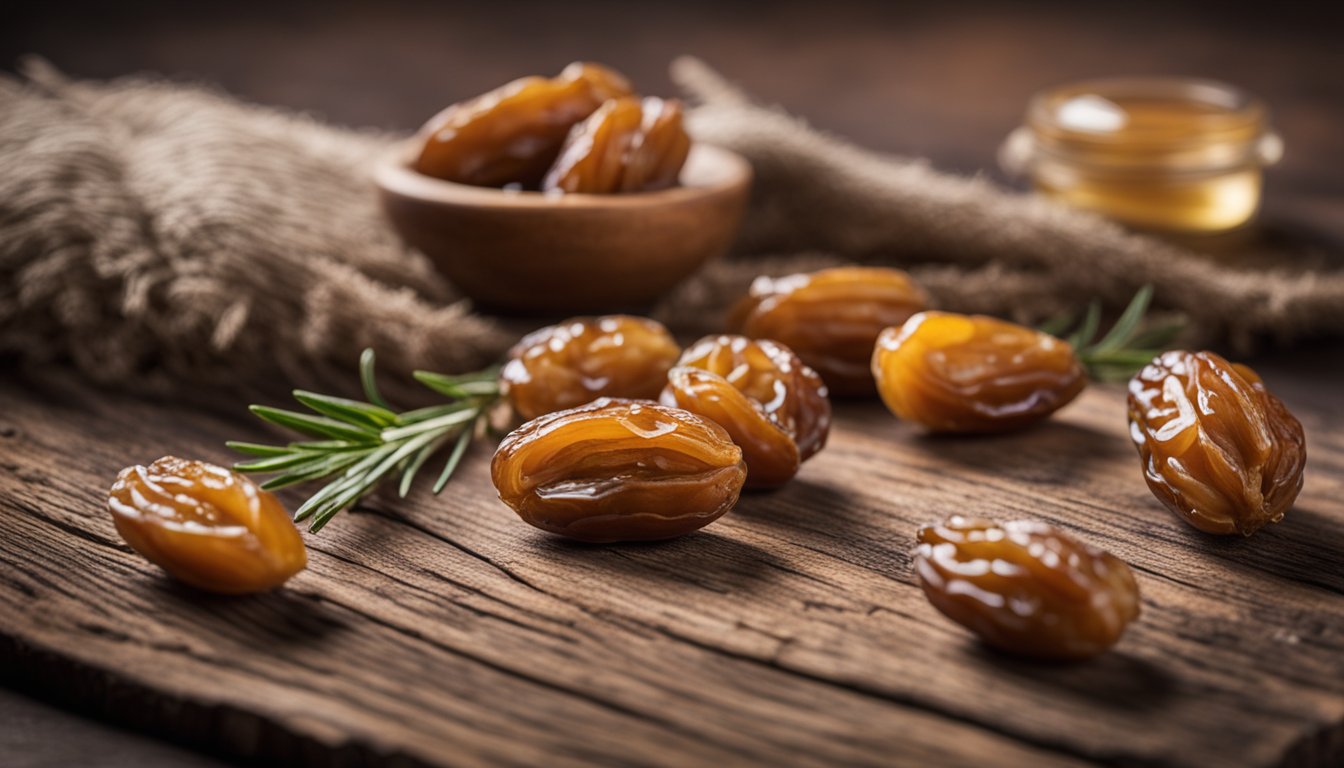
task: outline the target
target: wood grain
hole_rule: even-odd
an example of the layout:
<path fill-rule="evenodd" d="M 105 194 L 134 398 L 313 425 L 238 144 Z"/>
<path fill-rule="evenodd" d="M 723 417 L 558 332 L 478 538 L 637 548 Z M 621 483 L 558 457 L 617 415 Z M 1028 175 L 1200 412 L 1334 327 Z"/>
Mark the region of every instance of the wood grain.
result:
<path fill-rule="evenodd" d="M 102 503 L 117 468 L 172 453 L 228 462 L 222 440 L 266 438 L 261 426 L 235 418 L 242 403 L 206 408 L 96 393 L 61 378 L 37 382 L 0 378 L 0 666 L 6 677 L 138 728 L 238 755 L 309 764 L 362 764 L 379 758 L 415 765 L 997 764 L 1338 765 L 1344 751 L 1344 438 L 1330 427 L 1340 412 L 1323 386 L 1302 403 L 1283 393 L 1307 425 L 1310 458 L 1307 488 L 1286 521 L 1248 540 L 1213 539 L 1176 522 L 1148 493 L 1125 435 L 1120 390 L 1096 387 L 1052 422 L 1018 436 L 968 440 L 919 437 L 872 403 L 842 404 L 830 446 L 781 492 L 747 496 L 736 511 L 699 534 L 658 545 L 580 547 L 526 527 L 495 498 L 487 478 L 487 450 L 476 450 L 444 496 L 373 501 L 309 539 L 312 565 L 281 592 L 247 600 L 208 597 L 171 583 L 118 540 Z M 955 511 L 1058 523 L 1125 558 L 1139 573 L 1144 613 L 1113 653 L 1088 663 L 1060 666 L 1018 661 L 987 651 L 930 608 L 911 578 L 909 552 L 916 526 Z"/>

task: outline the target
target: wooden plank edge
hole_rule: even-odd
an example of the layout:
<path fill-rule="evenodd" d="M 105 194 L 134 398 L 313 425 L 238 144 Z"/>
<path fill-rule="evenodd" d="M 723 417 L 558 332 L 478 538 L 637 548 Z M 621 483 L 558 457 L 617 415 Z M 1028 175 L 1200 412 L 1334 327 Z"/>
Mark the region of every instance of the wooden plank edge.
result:
<path fill-rule="evenodd" d="M 294 731 L 273 720 L 232 706 L 204 703 L 187 698 L 168 698 L 151 688 L 118 675 L 115 671 L 71 662 L 54 653 L 30 645 L 14 637 L 0 633 L 0 685 L 62 709 L 212 756 L 264 765 L 340 767 L 389 766 L 395 768 L 435 768 L 426 762 L 404 752 L 383 750 L 355 740 L 333 745 Z"/>

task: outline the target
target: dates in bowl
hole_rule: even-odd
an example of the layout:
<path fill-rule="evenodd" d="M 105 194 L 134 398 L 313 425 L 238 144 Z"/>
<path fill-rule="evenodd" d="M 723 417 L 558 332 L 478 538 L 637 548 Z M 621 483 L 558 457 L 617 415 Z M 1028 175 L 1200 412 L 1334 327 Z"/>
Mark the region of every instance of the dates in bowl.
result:
<path fill-rule="evenodd" d="M 482 308 L 514 314 L 598 312 L 646 307 L 709 260 L 728 251 L 746 205 L 752 170 L 743 158 L 725 149 L 693 141 L 684 128 L 683 109 L 678 101 L 638 95 L 625 77 L 602 65 L 575 62 L 553 78 L 525 77 L 442 110 L 414 137 L 394 147 L 375 164 L 374 177 L 385 213 L 406 243 L 423 252 L 443 275 Z"/>

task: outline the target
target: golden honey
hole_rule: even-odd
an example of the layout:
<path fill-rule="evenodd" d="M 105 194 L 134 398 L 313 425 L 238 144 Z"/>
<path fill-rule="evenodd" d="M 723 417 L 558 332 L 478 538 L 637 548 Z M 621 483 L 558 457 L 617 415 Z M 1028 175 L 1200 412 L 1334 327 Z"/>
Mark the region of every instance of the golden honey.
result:
<path fill-rule="evenodd" d="M 1093 80 L 1046 90 L 1032 98 L 1025 125 L 1013 133 L 1000 153 L 1004 169 L 1029 176 L 1037 192 L 1073 206 L 1091 210 L 1139 228 L 1190 234 L 1223 232 L 1242 226 L 1253 218 L 1260 205 L 1263 168 L 1277 162 L 1282 150 L 1279 137 L 1270 130 L 1268 113 L 1262 102 L 1231 86 L 1209 81 L 1168 78 Z"/>

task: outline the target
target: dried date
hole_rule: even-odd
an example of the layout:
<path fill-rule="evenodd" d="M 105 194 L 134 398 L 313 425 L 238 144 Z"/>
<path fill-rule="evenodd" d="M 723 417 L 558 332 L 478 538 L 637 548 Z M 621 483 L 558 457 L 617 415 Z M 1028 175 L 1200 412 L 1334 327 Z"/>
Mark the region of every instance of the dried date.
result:
<path fill-rule="evenodd" d="M 651 191 L 674 186 L 690 150 L 690 140 L 683 126 L 681 102 L 653 97 L 626 97 L 608 101 L 584 121 L 572 129 L 556 161 L 542 183 L 542 190 L 570 193 L 604 194 Z"/>
<path fill-rule="evenodd" d="M 1127 563 L 1042 522 L 1016 521 L 1000 525 L 993 521 L 955 516 L 941 524 L 920 528 L 914 566 L 921 586 L 932 605 L 948 617 L 977 634 L 989 645 L 1016 654 L 1049 659 L 1077 659 L 1095 655 L 1115 645 L 1126 627 L 1139 613 L 1139 590 Z"/>
<path fill-rule="evenodd" d="M 509 83 L 481 96 L 450 106 L 426 123 L 420 133 L 424 143 L 414 167 L 418 172 L 457 183 L 500 187 L 514 183 L 535 190 L 558 155 L 570 130 L 608 100 L 631 95 L 630 83 L 619 73 L 596 64 L 574 62 L 555 78 L 527 77 Z"/>
<path fill-rule="evenodd" d="M 502 386 L 515 411 L 524 419 L 534 419 L 544 414 L 577 406 L 601 397 L 656 399 L 666 383 L 668 372 L 676 362 L 681 349 L 662 324 L 645 318 L 622 315 L 578 317 L 536 331 L 523 338 L 512 350 L 501 372 Z"/>
<path fill-rule="evenodd" d="M 662 402 L 692 411 L 722 425 L 742 449 L 748 469 L 747 486 L 754 488 L 780 487 L 795 475 L 801 462 L 811 457 L 824 446 L 829 430 L 831 414 L 827 390 L 820 377 L 786 347 L 771 340 L 754 340 L 741 336 L 724 335 L 706 337 L 684 351 L 662 395 Z"/>
<path fill-rule="evenodd" d="M 131 466 L 120 472 L 109 493 L 108 506 L 119 534 L 136 551 L 184 583 L 209 591 L 230 594 L 256 593 L 277 587 L 306 566 L 306 550 L 299 532 L 277 498 L 248 479 L 220 466 L 165 456 L 147 466 Z"/>
<path fill-rule="evenodd" d="M 735 335 L 715 335 L 702 338 L 682 353 L 676 365 L 702 369 L 722 377 L 758 405 L 762 413 L 796 440 L 801 461 L 805 461 L 824 447 L 829 433 L 831 414 L 828 388 L 821 377 L 784 344 L 768 339 L 755 340 Z"/>
<path fill-rule="evenodd" d="M 1282 519 L 1302 489 L 1306 439 L 1301 425 L 1251 368 L 1230 362 L 1211 352 L 1170 351 L 1159 356 L 1130 380 L 1128 404 L 1130 433 L 1140 455 L 1148 487 L 1163 504 L 1195 528 L 1211 533 L 1250 535 L 1265 525 Z"/>
<path fill-rule="evenodd" d="M 749 397 L 722 376 L 698 368 L 678 367 L 672 370 L 662 403 L 695 413 L 720 425 L 741 449 L 747 469 L 746 485 L 752 488 L 774 488 L 783 485 L 797 473 L 801 461 L 799 447 L 790 434 L 766 414 L 759 402 Z"/>
<path fill-rule="evenodd" d="M 872 357 L 872 369 L 881 397 L 895 416 L 921 424 L 933 432 L 995 432 L 1020 428 L 1040 420 L 1072 401 L 1086 386 L 1087 376 L 1069 344 L 1045 333 L 991 317 L 929 311 L 912 316 L 903 326 L 886 329 L 880 336 Z"/>
<path fill-rule="evenodd" d="M 665 539 L 694 531 L 717 519 L 735 504 L 746 476 L 741 450 L 719 425 L 686 411 L 648 402 L 604 398 L 574 409 L 552 413 L 529 422 L 503 438 L 491 464 L 492 479 L 501 499 L 527 522 L 544 530 L 585 541 L 604 542 Z"/>
<path fill-rule="evenodd" d="M 785 344 L 820 374 L 833 395 L 869 395 L 875 390 L 870 366 L 875 340 L 885 328 L 902 324 L 911 316 L 929 307 L 929 298 L 907 273 L 896 269 L 869 267 L 842 267 L 776 278 L 760 277 L 754 281 L 747 296 L 734 307 L 729 322 L 731 328 L 753 338 L 770 338 Z"/>

